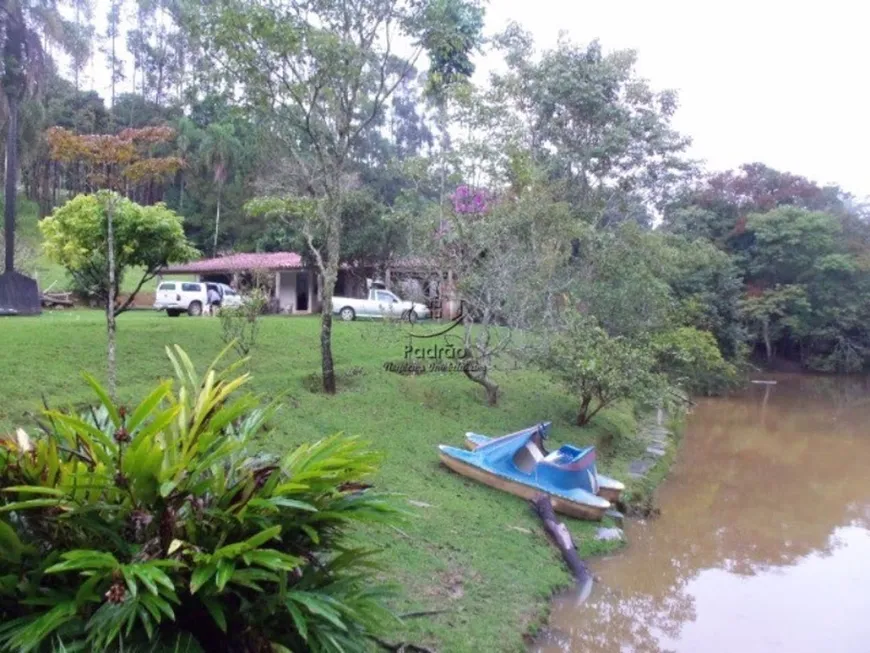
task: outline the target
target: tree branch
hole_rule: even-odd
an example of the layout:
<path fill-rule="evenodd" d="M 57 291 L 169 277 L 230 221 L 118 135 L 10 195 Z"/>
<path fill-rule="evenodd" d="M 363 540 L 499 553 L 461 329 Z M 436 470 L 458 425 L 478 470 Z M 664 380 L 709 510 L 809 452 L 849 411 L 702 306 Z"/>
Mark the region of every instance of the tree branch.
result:
<path fill-rule="evenodd" d="M 124 303 L 120 306 L 114 308 L 114 314 L 116 317 L 129 309 L 138 293 L 144 285 L 146 283 L 157 275 L 159 268 L 156 270 L 147 271 L 142 277 L 135 288 L 132 293 L 130 293 Z"/>

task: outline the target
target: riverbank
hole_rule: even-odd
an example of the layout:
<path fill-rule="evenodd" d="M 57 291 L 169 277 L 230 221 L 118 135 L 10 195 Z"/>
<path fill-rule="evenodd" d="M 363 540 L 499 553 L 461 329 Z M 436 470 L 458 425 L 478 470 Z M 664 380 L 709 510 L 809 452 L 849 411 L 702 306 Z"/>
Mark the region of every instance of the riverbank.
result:
<path fill-rule="evenodd" d="M 672 452 L 642 479 L 629 479 L 630 465 L 648 449 L 629 405 L 602 412 L 587 429 L 573 426 L 575 402 L 544 376 L 534 372 L 508 369 L 496 373 L 503 390 L 499 407 L 487 408 L 478 388 L 458 373 L 397 374 L 384 369 L 385 362 L 401 359 L 406 341 L 393 326 L 360 322 L 334 325 L 334 349 L 341 380 L 339 395 L 330 398 L 317 392 L 319 320 L 310 318 L 265 318 L 249 365 L 253 390 L 269 398 L 284 397 L 282 410 L 260 441 L 264 451 L 282 453 L 297 444 L 340 431 L 369 438 L 384 452 L 385 459 L 375 484 L 394 494 L 396 502 L 407 514 L 402 524 L 357 533 L 361 543 L 381 549 L 382 577 L 399 587 L 394 607 L 398 614 L 419 613 L 385 636 L 391 641 L 404 641 L 451 653 L 524 650 L 523 636 L 544 624 L 552 595 L 570 583 L 570 576 L 524 501 L 455 475 L 437 463 L 436 444 L 460 445 L 468 429 L 497 436 L 544 420 L 553 420 L 553 447 L 565 442 L 598 445 L 601 472 L 627 481 L 632 503 L 651 492 Z M 44 395 L 52 406 L 78 405 L 93 400 L 79 373 L 85 369 L 103 377 L 105 341 L 103 315 L 96 311 L 69 311 L 0 320 L 0 397 L 0 434 L 16 426 L 31 427 Z M 182 318 L 171 320 L 160 314 L 137 312 L 120 316 L 118 331 L 119 388 L 122 400 L 140 399 L 155 381 L 172 375 L 163 348 L 176 343 L 185 348 L 197 365 L 207 364 L 221 347 L 219 320 Z M 598 524 L 565 519 L 584 558 L 611 552 L 623 544 L 618 540 L 596 541 Z"/>
<path fill-rule="evenodd" d="M 768 374 L 777 384 L 750 384 L 723 397 L 699 399 L 686 424 L 686 435 L 666 481 L 655 494 L 660 517 L 628 524 L 629 547 L 618 555 L 591 563 L 601 580 L 585 603 L 555 600 L 547 632 L 533 644 L 534 653 L 610 653 L 617 650 L 728 653 L 766 653 L 770 651 L 863 653 L 867 651 L 866 588 L 870 578 L 870 479 L 865 471 L 870 452 L 869 378 L 819 375 Z M 837 601 L 807 601 L 814 596 L 837 596 Z M 808 623 L 825 623 L 825 629 L 805 628 Z"/>
<path fill-rule="evenodd" d="M 654 499 L 655 491 L 667 476 L 677 456 L 685 425 L 685 413 L 678 413 L 668 416 L 660 412 L 650 414 L 641 419 L 631 432 L 623 431 L 622 435 L 631 445 L 622 447 L 622 451 L 611 456 L 611 460 L 623 469 L 623 475 L 618 477 L 627 485 L 620 507 L 624 519 L 615 520 L 607 516 L 591 535 L 586 530 L 586 524 L 570 520 L 564 522 L 573 535 L 580 554 L 584 560 L 608 555 L 632 544 L 623 531 L 625 519 L 654 517 L 658 512 Z M 559 596 L 570 590 L 574 580 L 569 578 L 567 582 L 554 589 L 537 623 L 532 624 L 525 636 L 527 644 L 537 637 L 549 624 L 553 602 Z M 629 448 L 634 451 L 635 457 L 629 455 Z M 603 442 L 606 451 L 608 437 Z M 600 465 L 602 471 L 607 467 Z"/>

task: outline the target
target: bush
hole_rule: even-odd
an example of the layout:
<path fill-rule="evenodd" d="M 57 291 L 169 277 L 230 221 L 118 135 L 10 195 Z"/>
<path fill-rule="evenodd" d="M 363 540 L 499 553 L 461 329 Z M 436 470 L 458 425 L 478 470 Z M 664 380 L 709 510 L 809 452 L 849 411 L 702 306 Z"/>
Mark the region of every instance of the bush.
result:
<path fill-rule="evenodd" d="M 254 287 L 244 298 L 241 304 L 237 307 L 225 307 L 220 309 L 219 316 L 222 332 L 222 338 L 225 344 L 232 346 L 240 356 L 246 356 L 255 345 L 259 330 L 259 319 L 268 308 L 269 300 L 268 294 L 261 287 Z"/>
<path fill-rule="evenodd" d="M 690 394 L 712 395 L 721 393 L 738 382 L 738 372 L 736 367 L 724 359 L 712 333 L 689 327 L 682 327 L 676 329 L 659 333 L 654 336 L 652 347 L 656 357 L 658 369 L 668 377 L 674 384 Z"/>
<path fill-rule="evenodd" d="M 578 399 L 579 405 L 576 420 L 578 426 L 584 426 L 603 409 L 623 400 L 632 400 L 639 405 L 657 403 L 667 391 L 666 378 L 655 370 L 655 357 L 645 341 L 621 336 L 613 337 L 600 327 L 596 318 L 569 309 L 565 314 L 562 329 L 544 336 L 542 345 L 535 351 L 535 359 L 538 366 L 555 380 L 561 382 L 570 393 Z"/>
<path fill-rule="evenodd" d="M 374 471 L 379 458 L 356 438 L 334 437 L 302 445 L 280 459 L 251 454 L 250 438 L 262 429 L 271 412 L 249 394 L 237 394 L 249 376 L 236 374 L 237 363 L 220 372 L 213 366 L 200 378 L 183 350 L 168 352 L 179 381 L 161 383 L 132 411 L 116 405 L 92 378 L 86 377 L 102 405 L 84 417 L 47 410 L 43 436 L 32 439 L 22 430 L 0 443 L 0 647 L 6 650 L 187 651 L 363 651 L 372 632 L 392 616 L 381 604 L 386 591 L 373 582 L 369 552 L 345 546 L 346 528 L 360 521 L 391 519 L 395 512 L 361 482 Z"/>

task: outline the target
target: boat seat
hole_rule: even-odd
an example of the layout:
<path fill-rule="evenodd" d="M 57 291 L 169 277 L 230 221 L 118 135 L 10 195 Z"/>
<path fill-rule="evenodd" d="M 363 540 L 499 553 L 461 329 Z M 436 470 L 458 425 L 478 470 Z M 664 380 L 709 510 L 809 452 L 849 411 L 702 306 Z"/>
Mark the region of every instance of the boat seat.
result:
<path fill-rule="evenodd" d="M 524 446 L 519 449 L 514 456 L 514 463 L 518 469 L 526 473 L 530 473 L 534 471 L 537 465 L 544 460 L 544 456 L 539 447 L 535 444 L 531 442 L 527 442 Z"/>
<path fill-rule="evenodd" d="M 549 453 L 544 459 L 546 462 L 555 463 L 562 462 L 564 457 L 563 451 L 556 450 Z"/>

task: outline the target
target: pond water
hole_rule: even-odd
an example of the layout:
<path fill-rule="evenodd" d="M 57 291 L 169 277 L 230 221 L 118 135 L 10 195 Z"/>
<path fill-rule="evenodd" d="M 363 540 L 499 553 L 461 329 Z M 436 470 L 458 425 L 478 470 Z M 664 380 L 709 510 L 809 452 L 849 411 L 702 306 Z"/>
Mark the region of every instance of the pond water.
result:
<path fill-rule="evenodd" d="M 776 653 L 867 653 L 870 649 L 870 383 L 866 380 L 771 375 L 777 385 L 753 385 L 735 397 L 701 400 L 690 416 L 677 461 L 657 495 L 660 518 L 626 524 L 629 547 L 618 556 L 590 562 L 599 579 L 585 603 L 567 595 L 556 600 L 549 628 L 531 649 L 539 653 L 665 653 Z"/>

